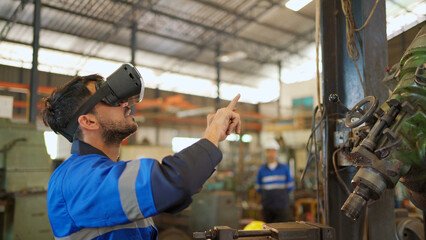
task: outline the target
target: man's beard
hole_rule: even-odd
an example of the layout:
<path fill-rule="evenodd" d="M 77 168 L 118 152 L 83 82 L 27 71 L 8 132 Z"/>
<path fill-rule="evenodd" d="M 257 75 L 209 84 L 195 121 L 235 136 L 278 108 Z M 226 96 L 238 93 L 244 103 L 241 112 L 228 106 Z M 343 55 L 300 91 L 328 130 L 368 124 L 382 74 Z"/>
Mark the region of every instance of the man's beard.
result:
<path fill-rule="evenodd" d="M 103 130 L 102 135 L 105 144 L 108 145 L 120 144 L 123 140 L 135 132 L 136 132 L 137 128 L 138 127 L 136 123 L 129 123 L 125 122 L 124 124 L 119 123 L 109 120 L 104 120 L 99 119 L 99 123 Z"/>

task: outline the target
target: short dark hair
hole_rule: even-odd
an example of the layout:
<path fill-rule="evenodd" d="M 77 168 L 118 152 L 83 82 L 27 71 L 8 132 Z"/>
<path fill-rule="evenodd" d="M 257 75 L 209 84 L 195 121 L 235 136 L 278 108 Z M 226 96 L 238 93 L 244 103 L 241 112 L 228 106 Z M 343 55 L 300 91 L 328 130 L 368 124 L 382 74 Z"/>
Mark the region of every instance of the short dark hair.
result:
<path fill-rule="evenodd" d="M 42 109 L 41 112 L 44 124 L 57 133 L 62 129 L 66 128 L 71 118 L 74 114 L 87 100 L 92 94 L 87 87 L 88 83 L 95 82 L 98 84 L 105 80 L 102 76 L 95 74 L 91 75 L 85 76 L 77 76 L 64 85 L 55 89 L 49 97 L 43 99 Z M 74 139 L 81 140 L 82 138 L 82 134 L 79 127 L 74 135 Z"/>

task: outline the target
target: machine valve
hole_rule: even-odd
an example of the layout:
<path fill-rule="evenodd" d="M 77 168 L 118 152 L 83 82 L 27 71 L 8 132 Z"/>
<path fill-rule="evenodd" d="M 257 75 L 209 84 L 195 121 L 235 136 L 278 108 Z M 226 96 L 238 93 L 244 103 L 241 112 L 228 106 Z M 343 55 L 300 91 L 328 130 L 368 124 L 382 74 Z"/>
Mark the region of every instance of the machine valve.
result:
<path fill-rule="evenodd" d="M 345 119 L 345 125 L 349 128 L 353 128 L 357 127 L 373 118 L 374 118 L 374 113 L 378 106 L 378 100 L 373 96 L 368 96 L 363 99 L 355 105 L 352 109 L 348 109 L 340 100 L 339 96 L 336 94 L 329 94 L 329 101 L 339 104 L 342 108 L 346 111 L 347 115 Z"/>

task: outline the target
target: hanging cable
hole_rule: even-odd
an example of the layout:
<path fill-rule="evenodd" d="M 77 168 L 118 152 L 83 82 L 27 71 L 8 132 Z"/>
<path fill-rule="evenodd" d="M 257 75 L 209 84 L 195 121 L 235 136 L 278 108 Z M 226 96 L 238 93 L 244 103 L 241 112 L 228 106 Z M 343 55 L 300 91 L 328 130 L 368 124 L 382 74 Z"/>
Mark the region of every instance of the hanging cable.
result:
<path fill-rule="evenodd" d="M 348 187 L 345 183 L 341 177 L 338 169 L 337 168 L 336 158 L 336 154 L 343 149 L 346 143 L 346 142 L 341 145 L 343 146 L 341 146 L 333 152 L 332 159 L 333 165 L 335 172 L 337 178 L 339 182 L 345 189 L 349 196 L 351 193 Z"/>
<path fill-rule="evenodd" d="M 316 137 L 316 133 L 315 129 L 312 133 L 313 139 L 314 152 L 315 166 L 315 176 L 316 186 L 317 204 L 317 208 L 316 212 L 317 212 L 316 218 L 316 222 L 319 223 L 319 212 L 321 211 L 320 202 L 321 204 L 320 198 L 321 200 L 320 192 L 319 173 L 319 166 L 318 151 L 316 141 L 317 141 Z M 315 120 L 312 121 L 315 123 Z"/>
<path fill-rule="evenodd" d="M 320 160 L 318 156 L 319 156 L 319 147 L 316 142 L 317 141 L 316 136 L 316 132 L 319 126 L 324 122 L 325 116 L 325 107 L 322 107 L 323 111 L 320 118 L 318 123 L 316 123 L 316 117 L 319 107 L 320 106 L 316 106 L 314 110 L 312 118 L 311 133 L 309 137 L 307 142 L 306 149 L 308 156 L 307 162 L 304 171 L 302 172 L 301 181 L 302 181 L 312 158 L 315 162 L 315 175 L 317 202 L 317 210 L 316 221 L 320 224 L 320 215 L 325 222 L 325 216 L 324 207 L 322 202 L 322 198 L 320 192 L 319 169 L 319 164 Z M 314 153 L 311 153 L 313 149 Z"/>
<path fill-rule="evenodd" d="M 367 96 L 365 86 L 358 67 L 357 62 L 359 59 L 359 51 L 355 39 L 354 33 L 360 31 L 365 28 L 372 16 L 378 4 L 379 0 L 376 1 L 368 17 L 362 27 L 356 29 L 354 18 L 352 12 L 352 0 L 341 0 L 342 9 L 345 17 L 346 25 L 347 50 L 349 56 L 353 61 L 355 65 L 361 85 L 363 89 L 364 97 Z M 359 34 L 358 39 L 359 41 Z"/>
<path fill-rule="evenodd" d="M 307 162 L 303 171 L 300 178 L 300 181 L 303 181 L 304 177 L 309 166 L 310 161 L 312 158 L 311 150 L 313 145 L 313 141 L 312 141 L 314 133 L 314 131 L 316 131 L 325 118 L 325 110 L 324 110 L 318 123 L 315 126 L 315 120 L 317 112 L 319 108 L 319 106 L 316 106 L 313 113 L 312 120 L 311 129 L 311 133 L 309 137 L 305 148 L 307 153 L 308 153 Z"/>
<path fill-rule="evenodd" d="M 328 149 L 329 148 L 325 147 L 322 154 L 324 160 L 323 161 L 323 170 L 324 168 L 323 179 L 324 183 L 323 184 L 324 207 L 324 215 L 323 213 L 324 224 L 329 225 L 329 196 L 330 198 L 329 191 L 329 179 L 328 181 L 329 173 L 329 166 L 328 153 Z M 329 115 L 328 114 L 325 118 L 325 124 L 323 125 L 324 129 L 323 130 L 324 133 L 328 132 Z M 328 143 L 329 141 L 329 136 L 328 134 L 323 136 L 324 138 L 323 143 Z M 323 144 L 323 146 L 326 146 L 327 144 Z"/>
<path fill-rule="evenodd" d="M 363 25 L 362 27 L 355 29 L 355 31 L 360 31 L 365 28 L 365 27 L 368 23 L 369 22 L 371 17 L 375 10 L 379 1 L 380 0 L 376 0 L 376 1 L 367 19 Z"/>
<path fill-rule="evenodd" d="M 320 0 L 316 0 L 315 28 L 316 32 L 315 41 L 316 39 L 316 67 L 317 87 L 317 96 L 318 106 L 320 106 L 320 112 L 322 113 L 321 95 L 321 91 L 320 88 L 321 88 L 319 64 L 319 52 L 320 32 L 320 13 L 321 15 L 320 6 Z"/>

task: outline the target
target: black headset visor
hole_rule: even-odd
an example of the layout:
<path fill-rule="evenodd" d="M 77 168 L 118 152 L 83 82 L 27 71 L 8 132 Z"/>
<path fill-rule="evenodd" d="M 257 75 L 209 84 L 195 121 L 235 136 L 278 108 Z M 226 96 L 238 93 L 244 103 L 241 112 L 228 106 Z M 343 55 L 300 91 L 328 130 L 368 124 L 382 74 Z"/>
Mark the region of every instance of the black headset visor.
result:
<path fill-rule="evenodd" d="M 107 80 L 96 84 L 96 93 L 91 96 L 77 111 L 70 120 L 66 128 L 58 132 L 71 142 L 73 141 L 74 135 L 78 127 L 78 120 L 79 116 L 86 114 L 92 110 L 94 106 L 101 101 L 111 106 L 119 106 L 121 102 L 128 102 L 129 106 L 136 104 L 142 100 L 144 92 L 144 82 L 142 77 L 136 68 L 130 64 L 124 64 L 105 79 Z"/>

